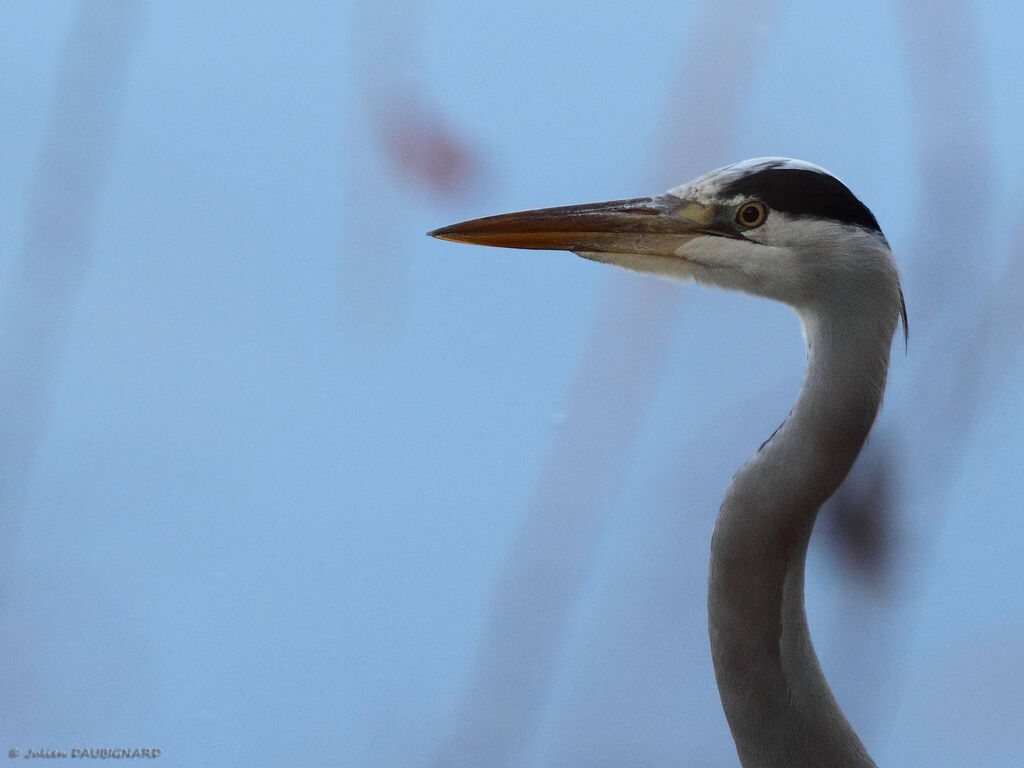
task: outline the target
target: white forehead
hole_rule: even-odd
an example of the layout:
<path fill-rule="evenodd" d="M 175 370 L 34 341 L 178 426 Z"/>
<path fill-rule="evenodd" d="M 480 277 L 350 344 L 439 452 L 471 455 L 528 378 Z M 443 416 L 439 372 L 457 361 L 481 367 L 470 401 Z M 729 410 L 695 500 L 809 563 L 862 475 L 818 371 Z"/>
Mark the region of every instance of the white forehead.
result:
<path fill-rule="evenodd" d="M 721 198 L 722 189 L 742 177 L 767 169 L 783 169 L 806 170 L 833 176 L 829 171 L 817 165 L 805 161 L 782 157 L 760 157 L 725 166 L 707 173 L 689 182 L 669 190 L 670 195 L 707 204 Z"/>

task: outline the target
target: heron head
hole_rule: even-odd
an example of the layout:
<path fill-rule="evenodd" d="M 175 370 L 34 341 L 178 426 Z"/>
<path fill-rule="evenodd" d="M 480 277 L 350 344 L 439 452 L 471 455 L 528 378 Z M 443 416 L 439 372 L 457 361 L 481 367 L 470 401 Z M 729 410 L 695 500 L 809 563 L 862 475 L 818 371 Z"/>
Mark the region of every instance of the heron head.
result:
<path fill-rule="evenodd" d="M 836 177 L 816 165 L 784 158 L 760 158 L 720 168 L 659 196 L 533 210 L 472 220 L 435 230 L 431 236 L 459 242 L 518 248 L 568 250 L 588 259 L 673 278 L 687 279 L 780 300 L 802 310 L 874 300 L 897 312 L 902 308 L 898 277 L 889 247 L 872 212 Z"/>

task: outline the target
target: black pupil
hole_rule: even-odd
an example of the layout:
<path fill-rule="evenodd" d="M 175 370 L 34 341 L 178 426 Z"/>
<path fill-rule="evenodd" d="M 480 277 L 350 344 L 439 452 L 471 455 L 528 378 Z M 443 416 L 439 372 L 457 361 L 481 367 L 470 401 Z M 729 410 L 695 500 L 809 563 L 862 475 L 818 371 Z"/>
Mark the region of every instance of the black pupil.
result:
<path fill-rule="evenodd" d="M 744 223 L 751 224 L 755 223 L 760 218 L 760 211 L 758 207 L 751 204 L 743 209 L 741 216 Z"/>

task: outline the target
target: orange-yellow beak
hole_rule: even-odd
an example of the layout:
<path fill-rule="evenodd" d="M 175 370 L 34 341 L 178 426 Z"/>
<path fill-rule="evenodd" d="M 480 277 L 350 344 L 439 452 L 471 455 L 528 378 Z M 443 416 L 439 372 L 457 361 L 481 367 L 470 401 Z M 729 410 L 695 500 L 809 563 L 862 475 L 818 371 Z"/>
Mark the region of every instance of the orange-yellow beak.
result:
<path fill-rule="evenodd" d="M 476 219 L 433 230 L 429 235 L 442 239 L 473 244 L 514 248 L 656 255 L 668 255 L 683 242 L 699 235 L 720 235 L 736 237 L 735 231 L 714 219 L 711 210 L 671 195 L 532 210 Z"/>

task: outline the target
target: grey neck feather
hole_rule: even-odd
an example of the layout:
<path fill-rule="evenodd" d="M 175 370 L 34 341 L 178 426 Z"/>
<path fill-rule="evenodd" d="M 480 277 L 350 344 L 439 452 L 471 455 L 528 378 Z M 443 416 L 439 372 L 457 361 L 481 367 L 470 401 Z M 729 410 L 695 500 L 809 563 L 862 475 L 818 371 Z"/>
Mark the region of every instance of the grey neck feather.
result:
<path fill-rule="evenodd" d="M 808 344 L 808 365 L 800 395 L 786 422 L 737 474 L 723 502 L 712 541 L 708 604 L 711 647 L 721 699 L 744 768 L 832 768 L 875 765 L 842 713 L 825 680 L 811 643 L 804 606 L 804 565 L 809 539 L 819 508 L 845 478 L 869 432 L 881 402 L 895 322 L 886 312 L 841 312 L 833 309 L 801 312 Z"/>

